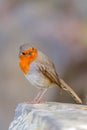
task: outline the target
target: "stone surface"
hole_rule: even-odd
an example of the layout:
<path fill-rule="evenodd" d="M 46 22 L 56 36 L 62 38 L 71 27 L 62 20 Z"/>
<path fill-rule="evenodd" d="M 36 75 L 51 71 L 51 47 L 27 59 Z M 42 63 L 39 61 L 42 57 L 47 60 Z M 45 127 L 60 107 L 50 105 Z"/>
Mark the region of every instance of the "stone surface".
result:
<path fill-rule="evenodd" d="M 49 102 L 45 102 L 47 103 L 37 104 L 19 104 L 16 110 L 14 119 L 10 125 L 9 128 L 9 130 L 87 130 L 87 106 L 82 105 L 70 104 L 61 103 Z"/>

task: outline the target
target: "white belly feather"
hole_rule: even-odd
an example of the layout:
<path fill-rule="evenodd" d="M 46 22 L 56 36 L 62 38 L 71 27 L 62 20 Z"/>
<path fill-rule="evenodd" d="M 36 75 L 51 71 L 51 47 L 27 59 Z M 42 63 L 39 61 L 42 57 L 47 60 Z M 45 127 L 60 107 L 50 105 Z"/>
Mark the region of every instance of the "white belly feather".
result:
<path fill-rule="evenodd" d="M 37 64 L 34 62 L 33 62 L 30 67 L 29 73 L 24 76 L 29 80 L 30 83 L 39 88 L 44 88 L 49 87 L 50 83 L 49 79 L 46 78 L 43 74 L 38 72 Z"/>

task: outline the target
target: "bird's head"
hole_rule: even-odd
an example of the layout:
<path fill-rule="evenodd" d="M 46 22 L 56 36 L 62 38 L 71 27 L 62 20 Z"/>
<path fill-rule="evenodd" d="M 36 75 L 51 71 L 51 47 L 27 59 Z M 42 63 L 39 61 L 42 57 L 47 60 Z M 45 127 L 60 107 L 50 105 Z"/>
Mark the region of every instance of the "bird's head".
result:
<path fill-rule="evenodd" d="M 30 66 L 31 63 L 36 60 L 38 53 L 37 49 L 33 47 L 28 48 L 30 47 L 26 48 L 25 49 L 25 45 L 23 45 L 20 47 L 19 54 L 20 64 L 19 62 L 20 67 L 25 74 L 28 73 Z"/>

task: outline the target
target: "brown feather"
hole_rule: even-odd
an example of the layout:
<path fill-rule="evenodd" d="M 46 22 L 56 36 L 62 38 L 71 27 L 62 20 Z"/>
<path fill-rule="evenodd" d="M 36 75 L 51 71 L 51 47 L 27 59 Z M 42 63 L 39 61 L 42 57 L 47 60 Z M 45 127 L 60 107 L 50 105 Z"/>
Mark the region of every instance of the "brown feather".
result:
<path fill-rule="evenodd" d="M 81 104 L 83 102 L 81 100 L 73 90 L 61 79 L 59 77 L 57 73 L 56 72 L 55 66 L 54 65 L 49 59 L 47 56 L 40 52 L 39 51 L 40 55 L 41 56 L 43 57 L 39 57 L 36 61 L 38 68 L 39 72 L 46 76 L 48 78 L 49 78 L 50 81 L 55 84 L 62 89 L 68 92 L 76 102 L 77 103 Z"/>
<path fill-rule="evenodd" d="M 77 103 L 82 104 L 82 101 L 81 100 L 76 93 L 72 90 L 70 86 L 65 83 L 61 78 L 60 80 L 62 89 L 68 92 L 76 102 Z"/>

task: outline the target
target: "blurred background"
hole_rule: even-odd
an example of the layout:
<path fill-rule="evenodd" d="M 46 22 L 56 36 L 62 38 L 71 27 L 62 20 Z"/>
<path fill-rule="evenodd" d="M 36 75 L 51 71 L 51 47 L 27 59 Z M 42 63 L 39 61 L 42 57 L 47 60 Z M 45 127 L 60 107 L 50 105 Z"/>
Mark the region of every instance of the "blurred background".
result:
<path fill-rule="evenodd" d="M 18 56 L 19 46 L 25 43 L 29 43 L 36 46 L 53 60 L 54 64 L 55 62 L 56 69 L 60 77 L 64 79 L 75 91 L 83 101 L 85 105 L 87 102 L 87 1 L 85 0 L 24 0 L 26 1 L 20 0 L 0 0 L 0 130 L 7 130 L 11 121 L 13 120 L 14 115 L 16 106 L 20 103 L 26 102 L 34 98 L 38 92 L 38 90 L 30 84 L 24 76 L 19 67 L 19 60 Z M 65 102 L 74 103 L 72 99 L 68 94 L 64 92 L 60 93 L 59 89 L 54 87 L 55 88 L 50 88 L 44 97 L 44 100 L 48 101 Z"/>

